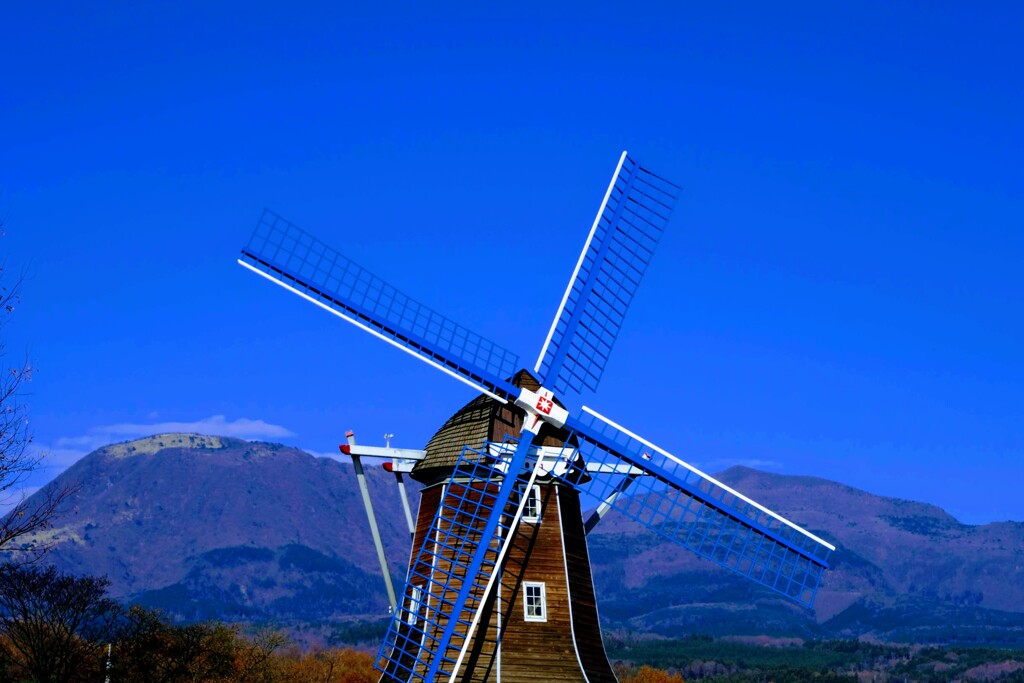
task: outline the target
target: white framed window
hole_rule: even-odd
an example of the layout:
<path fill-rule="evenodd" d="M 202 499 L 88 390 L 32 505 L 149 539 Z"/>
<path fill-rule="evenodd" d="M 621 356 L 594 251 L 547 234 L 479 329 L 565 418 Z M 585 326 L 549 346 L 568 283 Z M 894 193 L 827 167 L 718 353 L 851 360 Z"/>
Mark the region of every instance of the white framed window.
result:
<path fill-rule="evenodd" d="M 546 603 L 546 591 L 544 582 L 524 582 L 523 587 L 523 591 L 524 617 L 525 621 L 542 622 L 546 622 L 547 618 Z"/>
<path fill-rule="evenodd" d="M 414 625 L 417 623 L 420 610 L 420 603 L 422 596 L 422 589 L 413 585 L 406 613 L 406 622 L 410 625 Z"/>
<path fill-rule="evenodd" d="M 522 517 L 522 522 L 533 523 L 539 523 L 541 519 L 541 502 L 540 489 L 539 485 L 534 485 L 528 489 Z"/>

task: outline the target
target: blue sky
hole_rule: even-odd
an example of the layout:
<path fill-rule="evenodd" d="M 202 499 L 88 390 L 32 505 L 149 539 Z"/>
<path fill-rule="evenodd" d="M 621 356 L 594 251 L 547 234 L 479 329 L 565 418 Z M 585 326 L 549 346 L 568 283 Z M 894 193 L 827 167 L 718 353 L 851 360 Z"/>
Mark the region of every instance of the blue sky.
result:
<path fill-rule="evenodd" d="M 266 205 L 429 305 L 514 350 L 532 366 L 621 149 L 684 188 L 678 208 L 623 330 L 599 393 L 587 404 L 709 471 L 743 462 L 781 473 L 823 476 L 879 493 L 936 503 L 968 522 L 1024 518 L 1024 381 L 1021 260 L 1024 254 L 1022 11 L 1012 3 L 977 9 L 962 3 L 735 3 L 619 3 L 483 5 L 178 3 L 168 6 L 27 3 L 5 8 L 0 89 L 0 253 L 10 269 L 28 272 L 22 303 L 6 332 L 11 353 L 30 352 L 36 371 L 29 400 L 36 445 L 50 452 L 49 476 L 95 446 L 159 430 L 184 428 L 283 441 L 320 453 L 332 452 L 350 427 L 368 444 L 393 431 L 398 446 L 418 447 L 473 392 L 255 277 L 234 260 Z"/>

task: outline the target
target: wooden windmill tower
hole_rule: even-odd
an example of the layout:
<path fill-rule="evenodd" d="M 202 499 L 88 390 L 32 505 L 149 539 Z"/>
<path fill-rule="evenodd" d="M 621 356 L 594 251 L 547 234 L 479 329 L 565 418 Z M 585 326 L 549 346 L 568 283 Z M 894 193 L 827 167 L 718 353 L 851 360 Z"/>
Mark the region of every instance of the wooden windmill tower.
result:
<path fill-rule="evenodd" d="M 605 512 L 614 508 L 698 554 L 810 607 L 833 546 L 585 406 L 572 415 L 560 399 L 584 389 L 596 390 L 619 329 L 675 203 L 678 188 L 646 170 L 623 152 L 532 373 L 521 369 L 517 356 L 420 304 L 273 213 L 265 212 L 238 263 L 483 393 L 456 413 L 433 437 L 411 471 L 424 484 L 407 580 L 377 663 L 384 681 L 615 681 L 601 643 L 585 534 Z M 580 496 L 598 511 L 584 523 Z"/>

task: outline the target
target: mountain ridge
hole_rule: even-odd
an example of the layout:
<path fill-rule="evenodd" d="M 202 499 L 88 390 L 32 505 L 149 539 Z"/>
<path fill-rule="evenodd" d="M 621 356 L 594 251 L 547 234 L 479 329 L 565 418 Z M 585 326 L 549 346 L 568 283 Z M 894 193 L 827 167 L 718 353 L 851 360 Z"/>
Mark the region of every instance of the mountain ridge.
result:
<path fill-rule="evenodd" d="M 57 510 L 51 535 L 54 545 L 46 560 L 69 572 L 107 575 L 114 596 L 159 607 L 180 620 L 213 619 L 331 624 L 379 620 L 388 613 L 383 584 L 350 464 L 277 444 L 195 434 L 165 434 L 97 449 L 59 476 L 61 483 L 78 482 L 80 491 Z M 837 546 L 812 612 L 803 609 L 672 544 L 621 515 L 609 514 L 588 538 L 602 623 L 609 631 L 661 635 L 708 632 L 724 635 L 772 635 L 802 637 L 854 637 L 928 642 L 950 638 L 967 641 L 1024 643 L 1024 522 L 965 525 L 937 506 L 904 499 L 884 497 L 819 477 L 771 473 L 735 465 L 715 477 Z M 372 465 L 366 472 L 394 579 L 401 585 L 409 555 L 409 533 L 391 475 Z M 958 624 L 960 632 L 950 632 L 947 622 Z"/>
<path fill-rule="evenodd" d="M 236 546 L 271 547 L 299 544 L 325 554 L 347 554 L 361 571 L 372 574 L 379 572 L 374 555 L 359 550 L 372 544 L 351 478 L 351 465 L 277 444 L 239 439 L 166 434 L 104 447 L 80 459 L 58 478 L 61 482 L 76 483 L 80 490 L 54 516 L 52 557 L 65 570 L 106 575 L 111 581 L 111 593 L 120 598 L 177 582 L 188 573 L 191 563 L 210 550 Z M 393 492 L 383 490 L 387 474 L 370 467 L 368 473 L 382 530 L 390 545 L 388 553 L 397 559 L 405 522 Z M 332 515 L 339 509 L 355 519 L 341 533 L 337 527 L 347 521 Z"/>

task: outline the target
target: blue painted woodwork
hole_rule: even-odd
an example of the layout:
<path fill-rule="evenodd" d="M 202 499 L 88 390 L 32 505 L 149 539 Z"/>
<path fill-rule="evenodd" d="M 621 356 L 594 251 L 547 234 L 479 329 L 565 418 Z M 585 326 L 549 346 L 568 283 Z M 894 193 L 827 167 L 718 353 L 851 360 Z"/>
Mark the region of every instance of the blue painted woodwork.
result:
<path fill-rule="evenodd" d="M 402 602 L 402 606 L 393 617 L 378 657 L 377 666 L 388 680 L 430 682 L 448 679 L 466 639 L 466 634 L 475 614 L 483 607 L 485 587 L 493 574 L 503 547 L 515 530 L 511 524 L 519 502 L 513 494 L 524 489 L 536 460 L 529 456 L 532 433 L 526 431 L 503 469 L 481 451 L 464 448 L 427 533 L 411 564 Z"/>
<path fill-rule="evenodd" d="M 596 390 L 624 318 L 674 207 L 679 191 L 677 186 L 649 172 L 627 156 L 614 183 L 581 262 L 539 368 L 541 383 L 559 394 L 571 391 Z"/>
<path fill-rule="evenodd" d="M 518 395 L 518 389 L 505 381 L 520 368 L 518 356 L 447 318 L 406 295 L 291 223 L 269 210 L 265 210 L 240 259 L 283 284 L 297 290 L 422 357 L 432 363 L 456 373 L 486 391 L 505 397 Z"/>
<path fill-rule="evenodd" d="M 713 481 L 590 414 L 582 411 L 567 422 L 565 426 L 578 436 L 582 460 L 578 455 L 574 466 L 559 477 L 583 493 L 599 500 L 614 498 L 612 507 L 669 539 L 722 566 L 783 594 L 807 606 L 812 606 L 830 551 L 829 547 Z M 624 495 L 615 495 L 625 475 L 604 475 L 582 476 L 584 460 L 587 464 L 631 465 L 644 471 L 645 475 L 635 478 Z"/>

